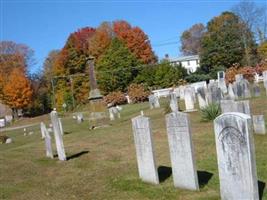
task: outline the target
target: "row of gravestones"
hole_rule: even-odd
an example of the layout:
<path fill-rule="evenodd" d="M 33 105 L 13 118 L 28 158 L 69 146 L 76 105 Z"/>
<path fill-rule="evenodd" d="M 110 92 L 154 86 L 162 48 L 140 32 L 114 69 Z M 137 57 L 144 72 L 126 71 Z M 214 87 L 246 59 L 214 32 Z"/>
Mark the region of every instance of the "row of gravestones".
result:
<path fill-rule="evenodd" d="M 59 160 L 63 161 L 67 160 L 64 147 L 63 140 L 63 134 L 64 134 L 61 120 L 62 119 L 58 118 L 58 115 L 56 111 L 52 111 L 50 114 L 52 125 L 52 130 L 50 131 L 46 127 L 46 126 L 42 121 L 40 125 L 42 137 L 45 141 L 46 152 L 46 156 L 50 158 L 52 158 L 54 157 L 52 147 L 52 142 L 51 138 L 50 133 L 51 132 L 53 132 L 55 140 L 57 153 Z"/>
<path fill-rule="evenodd" d="M 254 200 L 259 199 L 257 180 L 255 156 L 253 137 L 251 130 L 251 119 L 249 115 L 237 112 L 229 112 L 221 115 L 214 120 L 215 137 L 219 172 L 221 199 L 245 199 Z M 198 180 L 195 162 L 193 146 L 189 119 L 187 113 L 177 112 L 173 112 L 166 115 L 166 123 L 171 162 L 173 175 L 174 186 L 180 188 L 194 190 L 199 190 Z M 159 184 L 159 180 L 154 150 L 153 137 L 150 124 L 150 118 L 141 115 L 132 119 L 132 125 L 135 144 L 139 176 L 143 181 L 155 184 Z"/>
<path fill-rule="evenodd" d="M 195 91 L 195 88 L 191 86 L 182 86 L 178 93 L 180 98 L 180 99 L 184 99 L 185 103 L 186 112 L 195 111 L 194 105 L 198 99 L 199 106 L 201 109 L 212 103 L 220 103 L 220 101 L 225 99 L 236 100 L 240 98 L 249 98 L 253 96 L 257 97 L 260 96 L 260 89 L 259 85 L 255 83 L 251 86 L 249 82 L 245 79 L 244 79 L 242 74 L 237 74 L 235 77 L 236 81 L 232 84 L 231 83 L 226 86 L 225 79 L 225 73 L 222 71 L 218 73 L 218 82 L 210 82 L 207 87 L 205 86 L 197 88 L 197 91 Z M 150 108 L 160 108 L 159 99 L 157 96 L 153 94 L 149 96 L 149 100 Z M 177 103 L 173 102 L 176 101 L 176 93 L 170 93 L 170 106 L 172 111 L 178 110 Z M 267 71 L 263 72 L 264 81 L 264 85 L 267 93 Z M 251 93 L 251 87 L 252 89 L 252 96 Z"/>
<path fill-rule="evenodd" d="M 249 100 L 238 101 L 230 100 L 221 100 L 220 103 L 221 111 L 222 113 L 233 112 L 238 112 L 246 114 L 250 116 L 252 116 L 252 120 L 254 131 L 257 134 L 264 134 L 266 133 L 265 124 L 264 115 L 253 115 L 251 114 Z"/>

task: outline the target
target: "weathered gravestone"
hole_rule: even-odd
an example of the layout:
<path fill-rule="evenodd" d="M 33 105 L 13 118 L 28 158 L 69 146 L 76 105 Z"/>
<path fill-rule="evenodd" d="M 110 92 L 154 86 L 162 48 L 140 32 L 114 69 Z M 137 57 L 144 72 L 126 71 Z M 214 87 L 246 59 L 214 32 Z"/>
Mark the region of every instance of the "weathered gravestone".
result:
<path fill-rule="evenodd" d="M 263 78 L 264 86 L 266 90 L 266 96 L 267 94 L 267 70 L 263 72 Z"/>
<path fill-rule="evenodd" d="M 40 124 L 41 136 L 41 138 L 44 139 L 46 135 L 45 134 L 46 127 L 44 123 L 42 121 Z"/>
<path fill-rule="evenodd" d="M 249 98 L 251 97 L 250 90 L 250 85 L 248 81 L 246 79 L 242 78 L 243 79 L 239 78 L 238 77 L 237 81 L 234 82 L 234 87 L 235 93 L 238 99 L 239 98 Z"/>
<path fill-rule="evenodd" d="M 259 97 L 260 95 L 260 88 L 258 84 L 256 83 L 255 82 L 252 86 L 253 94 L 254 97 Z"/>
<path fill-rule="evenodd" d="M 53 128 L 54 134 L 56 145 L 57 152 L 59 160 L 65 161 L 66 159 L 66 157 L 64 147 L 62 135 L 60 127 L 60 124 L 57 113 L 56 111 L 52 111 L 50 115 Z"/>
<path fill-rule="evenodd" d="M 225 72 L 223 71 L 218 71 L 217 74 L 218 86 L 224 94 L 227 93 L 227 89 L 225 81 Z"/>
<path fill-rule="evenodd" d="M 233 89 L 233 86 L 230 82 L 228 85 L 228 95 L 231 100 L 235 100 L 236 96 Z"/>
<path fill-rule="evenodd" d="M 83 122 L 84 118 L 83 119 L 83 114 L 82 113 L 78 113 L 77 116 L 77 123 L 79 124 Z"/>
<path fill-rule="evenodd" d="M 253 115 L 253 122 L 254 132 L 257 134 L 265 134 L 266 132 L 265 128 L 265 124 L 264 115 Z"/>
<path fill-rule="evenodd" d="M 170 107 L 172 111 L 173 112 L 178 111 L 178 106 L 176 94 L 172 92 L 171 94 L 170 92 Z"/>
<path fill-rule="evenodd" d="M 187 114 L 179 112 L 173 112 L 166 115 L 167 132 L 171 159 L 174 185 L 175 187 L 193 190 L 198 190 L 199 188 L 197 173 L 195 163 L 191 132 L 189 119 Z"/>
<path fill-rule="evenodd" d="M 223 95 L 220 88 L 218 86 L 216 82 L 212 82 L 214 83 L 209 83 L 208 88 L 208 102 L 211 103 L 219 103 L 220 101 L 223 97 Z"/>
<path fill-rule="evenodd" d="M 249 115 L 250 115 L 250 109 L 249 100 L 240 101 L 228 100 L 221 100 L 220 103 L 220 105 L 222 113 L 233 112 L 238 112 L 243 113 Z"/>
<path fill-rule="evenodd" d="M 242 80 L 243 80 L 243 74 L 236 74 L 235 77 L 235 81 L 238 82 Z"/>
<path fill-rule="evenodd" d="M 207 95 L 206 95 L 207 93 L 206 88 L 202 87 L 201 87 L 197 89 L 197 96 L 199 104 L 199 106 L 201 109 L 207 106 L 208 104 Z"/>
<path fill-rule="evenodd" d="M 188 88 L 187 86 L 184 92 L 184 97 L 186 110 L 187 112 L 194 111 L 195 111 L 194 106 L 194 100 L 195 102 L 194 97 L 195 99 L 194 94 L 195 96 L 194 92 L 194 88 L 193 88 L 189 86 Z"/>
<path fill-rule="evenodd" d="M 156 95 L 152 94 L 151 95 L 150 94 L 148 98 L 149 100 L 150 109 L 156 108 L 160 108 L 159 99 Z"/>
<path fill-rule="evenodd" d="M 255 154 L 253 136 L 250 129 L 251 125 L 251 119 L 248 115 L 241 113 L 225 113 L 216 118 L 214 122 L 217 156 L 219 172 L 220 186 L 221 200 L 258 200 L 259 198 L 256 169 Z"/>
<path fill-rule="evenodd" d="M 154 147 L 152 134 L 150 125 L 150 121 L 149 118 L 141 115 L 132 119 L 132 125 L 135 144 L 136 150 L 137 162 L 138 166 L 139 176 L 143 181 L 155 184 L 159 184 L 158 172 L 157 171 L 155 158 L 154 153 Z"/>
<path fill-rule="evenodd" d="M 44 123 L 42 121 L 40 126 L 41 126 L 42 137 L 44 135 L 45 142 L 46 152 L 46 156 L 50 158 L 53 158 L 54 157 L 53 154 L 51 141 L 51 137 Z"/>
<path fill-rule="evenodd" d="M 58 118 L 59 126 L 61 135 L 64 135 L 63 126 L 62 127 L 62 122 L 61 118 Z"/>
<path fill-rule="evenodd" d="M 115 120 L 116 116 L 118 118 L 120 118 L 120 115 L 121 107 L 117 106 L 113 106 L 109 108 L 108 107 L 109 112 L 110 120 Z"/>

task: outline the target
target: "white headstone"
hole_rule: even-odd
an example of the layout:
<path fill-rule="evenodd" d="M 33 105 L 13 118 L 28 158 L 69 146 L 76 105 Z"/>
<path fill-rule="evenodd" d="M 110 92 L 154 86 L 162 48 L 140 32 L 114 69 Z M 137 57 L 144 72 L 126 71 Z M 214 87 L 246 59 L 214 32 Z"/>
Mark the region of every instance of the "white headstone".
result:
<path fill-rule="evenodd" d="M 184 92 L 185 106 L 187 111 L 194 110 L 194 96 L 193 91 L 191 87 L 186 87 L 185 91 Z"/>
<path fill-rule="evenodd" d="M 255 152 L 254 147 L 253 134 L 251 134 L 251 119 L 248 115 L 241 113 L 224 113 L 215 119 L 214 123 L 216 147 L 219 172 L 220 186 L 221 200 L 259 200 L 257 177 L 256 171 Z"/>
<path fill-rule="evenodd" d="M 225 75 L 224 71 L 218 71 L 217 74 L 218 86 L 221 90 L 223 93 L 227 93 L 227 89 L 225 81 Z"/>
<path fill-rule="evenodd" d="M 53 154 L 52 148 L 51 137 L 44 123 L 42 121 L 41 124 L 41 128 L 42 136 L 44 136 L 45 142 L 46 152 L 46 156 L 50 158 L 53 158 L 54 157 Z"/>
<path fill-rule="evenodd" d="M 171 159 L 172 167 L 173 179 L 175 187 L 193 190 L 198 190 L 199 188 L 197 173 L 195 163 L 194 156 L 194 152 L 191 133 L 190 124 L 187 114 L 179 112 L 172 112 L 166 116 L 167 132 Z"/>
<path fill-rule="evenodd" d="M 172 111 L 173 112 L 178 111 L 178 107 L 177 98 L 175 93 L 170 93 L 170 107 Z"/>
<path fill-rule="evenodd" d="M 66 159 L 66 157 L 64 147 L 62 135 L 60 127 L 60 122 L 58 118 L 57 112 L 56 111 L 52 111 L 50 115 L 54 132 L 55 139 L 57 151 L 58 156 L 59 160 L 65 161 Z"/>
<path fill-rule="evenodd" d="M 82 113 L 78 113 L 77 116 L 77 123 L 79 124 L 83 122 L 83 114 Z"/>
<path fill-rule="evenodd" d="M 45 137 L 46 126 L 45 125 L 42 121 L 40 124 L 41 134 L 42 139 L 46 138 Z"/>
<path fill-rule="evenodd" d="M 264 86 L 266 90 L 266 96 L 267 94 L 267 70 L 263 72 L 263 78 Z"/>
<path fill-rule="evenodd" d="M 61 134 L 64 135 L 63 126 L 62 127 L 62 122 L 61 118 L 58 118 L 60 130 Z"/>
<path fill-rule="evenodd" d="M 1 128 L 5 127 L 5 119 L 0 119 L 0 128 Z"/>
<path fill-rule="evenodd" d="M 207 92 L 206 88 L 202 87 L 197 89 L 197 94 L 199 105 L 199 106 L 201 109 L 207 106 L 208 104 L 207 96 Z"/>
<path fill-rule="evenodd" d="M 265 128 L 265 124 L 264 115 L 253 115 L 253 122 L 254 132 L 257 134 L 265 134 L 266 132 Z"/>
<path fill-rule="evenodd" d="M 230 82 L 228 85 L 228 96 L 229 96 L 231 100 L 235 100 L 236 97 L 233 89 L 233 86 Z"/>
<path fill-rule="evenodd" d="M 159 184 L 158 172 L 156 167 L 156 163 L 154 153 L 154 148 L 153 139 L 151 131 L 150 122 L 148 117 L 140 116 L 139 116 L 132 119 L 132 125 L 133 131 L 136 150 L 137 161 L 139 174 L 140 177 L 143 181 L 155 184 Z"/>

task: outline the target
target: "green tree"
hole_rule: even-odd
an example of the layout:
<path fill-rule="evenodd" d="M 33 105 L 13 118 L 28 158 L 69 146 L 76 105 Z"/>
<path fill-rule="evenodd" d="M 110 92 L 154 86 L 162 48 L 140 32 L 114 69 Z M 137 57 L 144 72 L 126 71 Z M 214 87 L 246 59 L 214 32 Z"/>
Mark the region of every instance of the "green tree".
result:
<path fill-rule="evenodd" d="M 138 62 L 134 55 L 130 52 L 123 42 L 116 38 L 113 38 L 109 47 L 104 54 L 100 57 L 99 61 L 96 66 L 97 70 L 97 76 L 100 88 L 105 92 L 110 92 L 118 90 L 122 91 L 126 91 L 127 87 L 131 82 L 134 78 L 134 74 L 135 68 L 138 64 Z"/>
<path fill-rule="evenodd" d="M 207 28 L 207 32 L 205 33 L 201 42 L 201 48 L 200 57 L 201 63 L 200 63 L 202 70 L 208 73 L 227 68 L 231 67 L 235 63 L 243 64 L 243 60 L 245 55 L 245 49 L 244 44 L 242 40 L 242 33 L 241 33 L 244 28 L 245 24 L 240 21 L 239 17 L 234 14 L 230 12 L 224 12 L 219 16 L 214 18 L 208 22 Z M 248 47 L 251 49 L 251 54 L 255 48 L 251 33 L 251 42 Z"/>
<path fill-rule="evenodd" d="M 159 88 L 162 88 L 174 86 L 179 84 L 179 81 L 185 77 L 187 73 L 186 74 L 186 69 L 185 69 L 180 65 L 173 65 L 167 61 L 162 61 L 157 67 L 155 73 L 154 85 Z"/>

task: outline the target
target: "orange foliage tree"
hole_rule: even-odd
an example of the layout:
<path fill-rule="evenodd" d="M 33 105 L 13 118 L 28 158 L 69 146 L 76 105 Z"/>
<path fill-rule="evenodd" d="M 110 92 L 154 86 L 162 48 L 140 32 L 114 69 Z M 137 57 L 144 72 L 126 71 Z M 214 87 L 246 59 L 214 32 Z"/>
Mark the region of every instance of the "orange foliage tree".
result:
<path fill-rule="evenodd" d="M 3 88 L 4 94 L 4 103 L 12 108 L 13 114 L 16 118 L 17 110 L 20 109 L 27 107 L 30 103 L 31 103 L 33 90 L 32 92 L 32 90 L 29 79 L 28 80 L 24 73 L 22 69 L 16 68 L 15 67 L 11 73 L 6 83 Z"/>
<path fill-rule="evenodd" d="M 138 27 L 132 27 L 128 22 L 124 21 L 115 21 L 113 24 L 113 29 L 117 37 L 124 42 L 131 52 L 135 55 L 138 60 L 145 64 L 152 63 L 156 62 L 156 57 L 152 49 L 148 36 Z"/>
<path fill-rule="evenodd" d="M 256 72 L 256 68 L 248 66 L 244 67 L 240 67 L 237 65 L 235 65 L 231 67 L 226 70 L 226 73 L 225 78 L 227 83 L 233 83 L 235 80 L 235 75 L 239 74 L 243 74 L 243 77 L 249 81 L 252 82 L 254 80 L 254 76 Z"/>

